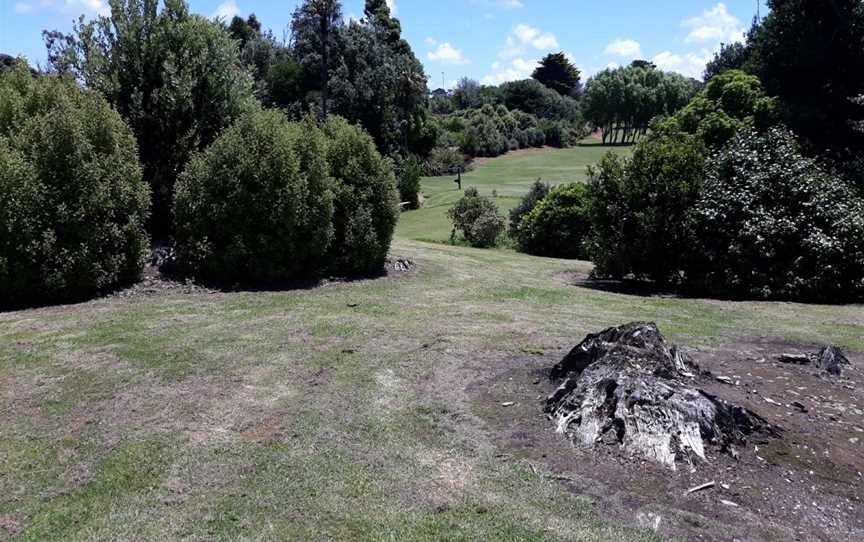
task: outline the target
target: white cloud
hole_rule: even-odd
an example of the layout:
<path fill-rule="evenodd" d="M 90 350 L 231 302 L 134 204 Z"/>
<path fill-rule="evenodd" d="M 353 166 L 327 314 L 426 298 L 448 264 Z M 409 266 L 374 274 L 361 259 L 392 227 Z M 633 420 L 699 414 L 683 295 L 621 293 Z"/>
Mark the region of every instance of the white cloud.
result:
<path fill-rule="evenodd" d="M 241 10 L 234 0 L 227 0 L 219 5 L 212 17 L 217 19 L 221 19 L 225 21 L 230 21 L 233 17 L 241 14 Z"/>
<path fill-rule="evenodd" d="M 17 2 L 14 6 L 15 13 L 22 14 L 26 14 L 32 12 L 34 8 L 31 4 L 26 3 L 22 2 Z"/>
<path fill-rule="evenodd" d="M 505 47 L 499 51 L 499 56 L 503 58 L 514 58 L 523 57 L 532 49 L 536 50 L 547 51 L 558 47 L 558 41 L 554 34 L 549 33 L 545 33 L 538 29 L 525 24 L 519 24 L 515 28 L 507 37 Z"/>
<path fill-rule="evenodd" d="M 492 68 L 493 72 L 485 76 L 481 79 L 481 83 L 488 85 L 497 85 L 505 82 L 526 79 L 530 77 L 537 65 L 539 61 L 529 61 L 522 58 L 514 58 L 507 64 L 503 65 L 499 62 L 493 63 Z"/>
<path fill-rule="evenodd" d="M 636 58 L 642 55 L 641 46 L 637 41 L 630 39 L 623 39 L 619 38 L 607 45 L 605 52 L 606 54 L 618 56 L 625 58 Z"/>
<path fill-rule="evenodd" d="M 386 3 L 390 10 L 392 16 L 396 16 L 398 12 L 398 5 L 397 5 L 395 0 L 386 0 Z"/>
<path fill-rule="evenodd" d="M 437 49 L 428 53 L 427 56 L 430 60 L 442 63 L 442 64 L 461 65 L 470 63 L 461 50 L 454 47 L 449 43 L 445 42 L 438 45 Z"/>
<path fill-rule="evenodd" d="M 424 41 L 428 46 L 432 47 L 437 46 L 438 42 L 435 38 L 431 37 L 427 37 Z"/>
<path fill-rule="evenodd" d="M 539 50 L 546 50 L 558 47 L 558 42 L 555 36 L 550 33 L 543 33 L 539 30 L 525 24 L 518 24 L 513 33 L 523 45 L 530 45 Z"/>
<path fill-rule="evenodd" d="M 687 43 L 728 42 L 743 41 L 745 32 L 738 18 L 729 13 L 725 4 L 721 2 L 704 12 L 699 16 L 682 21 L 682 26 L 691 29 L 684 41 Z"/>
<path fill-rule="evenodd" d="M 652 60 L 661 70 L 676 72 L 689 77 L 701 79 L 706 63 L 712 59 L 712 52 L 704 50 L 698 53 L 675 54 L 669 51 L 665 51 L 654 56 Z"/>

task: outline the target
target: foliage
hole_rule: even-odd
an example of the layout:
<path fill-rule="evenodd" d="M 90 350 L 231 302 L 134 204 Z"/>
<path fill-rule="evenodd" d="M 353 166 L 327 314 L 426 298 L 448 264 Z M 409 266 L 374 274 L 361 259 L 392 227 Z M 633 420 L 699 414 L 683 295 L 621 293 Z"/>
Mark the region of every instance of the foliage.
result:
<path fill-rule="evenodd" d="M 458 148 L 448 147 L 436 147 L 431 152 L 425 163 L 424 170 L 424 174 L 430 176 L 440 176 L 456 174 L 460 171 L 464 172 L 468 170 L 465 156 Z"/>
<path fill-rule="evenodd" d="M 33 78 L 24 61 L 0 76 L 0 304 L 73 300 L 138 278 L 149 243 L 143 227 L 150 207 L 149 190 L 142 178 L 134 136 L 118 114 L 97 93 L 79 89 L 73 81 L 55 76 Z"/>
<path fill-rule="evenodd" d="M 532 74 L 532 78 L 536 80 L 545 86 L 554 90 L 563 96 L 578 97 L 581 92 L 580 72 L 567 58 L 563 52 L 549 54 L 541 60 L 539 65 Z"/>
<path fill-rule="evenodd" d="M 82 17 L 75 26 L 73 35 L 63 36 L 58 33 L 45 33 L 50 63 L 55 71 L 72 73 L 88 87 L 101 93 L 129 124 L 137 139 L 144 177 L 153 188 L 153 212 L 151 231 L 160 238 L 170 234 L 171 219 L 170 212 L 175 179 L 194 151 L 205 148 L 235 119 L 253 106 L 251 80 L 239 64 L 237 43 L 222 24 L 191 13 L 184 0 L 165 0 L 160 12 L 158 0 L 110 0 L 111 17 L 99 16 L 87 23 Z"/>
<path fill-rule="evenodd" d="M 515 237 L 519 251 L 540 256 L 575 259 L 585 259 L 587 254 L 584 245 L 591 231 L 590 214 L 590 205 L 587 186 L 582 183 L 573 183 L 568 185 L 555 188 L 534 207 L 520 222 L 516 230 Z"/>
<path fill-rule="evenodd" d="M 175 205 L 177 256 L 183 271 L 200 279 L 230 282 L 271 283 L 316 276 L 324 264 L 327 249 L 333 237 L 333 196 L 327 181 L 326 141 L 321 131 L 308 121 L 302 125 L 289 123 L 281 112 L 261 111 L 243 117 L 223 134 L 207 149 L 193 158 L 178 181 Z"/>
<path fill-rule="evenodd" d="M 481 87 L 479 83 L 475 80 L 463 77 L 458 81 L 453 93 L 453 101 L 455 109 L 462 110 L 480 108 L 483 104 L 483 99 L 480 91 Z"/>
<path fill-rule="evenodd" d="M 518 205 L 510 211 L 509 218 L 509 234 L 511 238 L 516 239 L 518 235 L 519 228 L 523 218 L 533 210 L 540 201 L 548 195 L 551 189 L 550 185 L 541 181 L 541 179 L 537 179 L 531 186 Z"/>
<path fill-rule="evenodd" d="M 753 127 L 763 130 L 776 123 L 778 119 L 776 99 L 767 96 L 763 86 L 758 78 L 738 70 L 729 70 L 711 79 L 703 91 L 692 100 L 675 118 L 679 129 L 691 134 L 698 134 L 708 147 L 719 148 L 725 144 L 740 130 Z"/>
<path fill-rule="evenodd" d="M 623 142 L 635 142 L 639 137 L 647 134 L 650 122 L 656 117 L 671 115 L 686 105 L 697 91 L 695 83 L 677 74 L 660 71 L 647 64 L 635 63 L 631 66 L 601 71 L 588 81 L 582 101 L 582 110 L 586 121 L 602 131 L 604 144 Z"/>
<path fill-rule="evenodd" d="M 353 126 L 344 119 L 335 116 L 328 119 L 323 129 L 328 139 L 327 156 L 334 183 L 334 238 L 329 251 L 329 258 L 332 270 L 341 275 L 368 275 L 382 272 L 399 213 L 399 204 L 395 178 L 390 162 L 378 153 L 373 139 L 359 127 Z"/>
<path fill-rule="evenodd" d="M 400 159 L 396 164 L 395 171 L 397 178 L 397 185 L 400 201 L 408 204 L 408 209 L 418 209 L 420 205 L 421 180 L 426 164 L 416 156 L 410 156 L 404 159 Z"/>
<path fill-rule="evenodd" d="M 747 61 L 750 50 L 746 44 L 739 42 L 734 42 L 729 44 L 725 43 L 721 44 L 720 50 L 716 52 L 713 59 L 707 63 L 704 73 L 704 81 L 708 82 L 714 77 L 730 70 L 742 70 Z"/>
<path fill-rule="evenodd" d="M 784 122 L 797 134 L 822 147 L 850 148 L 850 155 L 860 154 L 864 145 L 864 135 L 855 132 L 852 122 L 864 120 L 864 108 L 851 100 L 864 93 L 864 4 L 859 0 L 769 0 L 770 13 L 761 24 L 750 33 L 750 52 L 746 68 L 762 80 L 769 94 L 780 98 Z"/>
<path fill-rule="evenodd" d="M 647 278 L 662 284 L 679 283 L 682 257 L 688 241 L 685 214 L 699 196 L 703 180 L 704 147 L 698 137 L 674 132 L 661 132 L 637 145 L 630 160 L 625 160 L 611 153 L 607 154 L 596 168 L 590 168 L 591 222 L 594 230 L 589 249 L 598 276 L 620 279 L 631 275 L 637 278 Z"/>
<path fill-rule="evenodd" d="M 457 231 L 462 233 L 465 240 L 472 246 L 478 248 L 488 248 L 496 245 L 501 234 L 505 227 L 505 221 L 494 202 L 490 198 L 479 196 L 476 188 L 467 188 L 464 195 L 448 212 L 448 216 L 453 224 L 453 231 L 450 238 L 455 238 Z"/>
<path fill-rule="evenodd" d="M 427 118 L 427 81 L 422 64 L 416 58 L 407 42 L 398 35 L 398 21 L 389 16 L 385 17 L 386 4 L 375 7 L 376 18 L 365 22 L 352 22 L 340 30 L 338 59 L 333 70 L 331 84 L 334 112 L 354 122 L 358 122 L 373 136 L 381 152 L 389 155 L 413 153 L 422 156 L 427 155 L 435 143 L 435 131 Z"/>
<path fill-rule="evenodd" d="M 547 119 L 540 121 L 532 115 L 516 110 L 510 111 L 503 105 L 493 106 L 486 104 L 482 108 L 459 113 L 464 117 L 457 117 L 444 125 L 444 134 L 453 130 L 459 130 L 457 138 L 464 153 L 469 156 L 494 157 L 519 148 L 542 147 L 545 143 L 565 148 L 579 139 L 579 133 L 569 123 Z"/>
<path fill-rule="evenodd" d="M 293 53 L 305 72 L 304 78 L 320 96 L 321 116 L 326 119 L 329 109 L 330 76 L 338 61 L 339 39 L 339 31 L 343 26 L 341 3 L 337 0 L 303 0 L 293 11 L 291 26 Z"/>
<path fill-rule="evenodd" d="M 752 131 L 742 131 L 730 145 L 709 161 L 703 193 L 690 214 L 692 233 L 691 256 L 686 273 L 688 282 L 701 290 L 719 294 L 767 299 L 776 298 L 827 301 L 851 301 L 864 297 L 864 200 L 854 194 L 850 187 L 803 155 L 793 135 L 786 129 L 774 128 L 763 134 Z"/>
<path fill-rule="evenodd" d="M 532 115 L 540 119 L 547 119 L 562 120 L 574 123 L 580 121 L 581 117 L 578 102 L 569 96 L 563 96 L 533 79 L 528 79 L 501 84 L 500 89 L 502 102 L 509 110 L 519 110 Z"/>

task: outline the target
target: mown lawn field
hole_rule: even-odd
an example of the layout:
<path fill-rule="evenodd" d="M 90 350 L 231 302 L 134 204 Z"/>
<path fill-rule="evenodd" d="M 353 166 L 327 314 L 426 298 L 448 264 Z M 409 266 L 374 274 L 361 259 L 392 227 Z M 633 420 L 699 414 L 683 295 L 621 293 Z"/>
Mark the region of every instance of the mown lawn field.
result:
<path fill-rule="evenodd" d="M 501 211 L 506 215 L 515 207 L 534 181 L 538 179 L 553 185 L 587 180 L 587 169 L 589 165 L 596 164 L 606 152 L 630 153 L 630 149 L 626 147 L 604 147 L 591 140 L 586 140 L 582 146 L 566 149 L 534 149 L 515 152 L 495 159 L 481 161 L 474 170 L 463 175 L 463 190 L 469 187 L 476 187 L 481 195 L 490 196 L 497 195 L 495 201 Z M 397 238 L 438 242 L 449 241 L 452 226 L 446 215 L 447 211 L 462 195 L 455 182 L 455 176 L 427 177 L 422 179 L 422 190 L 425 200 L 423 208 L 403 213 L 396 231 Z"/>
<path fill-rule="evenodd" d="M 654 540 L 658 537 L 612 506 L 567 486 L 549 467 L 526 460 L 517 449 L 502 449 L 497 427 L 509 424 L 507 374 L 533 359 L 551 367 L 588 332 L 634 320 L 655 320 L 670 340 L 706 350 L 741 337 L 771 336 L 806 342 L 825 341 L 864 352 L 864 311 L 861 306 L 830 306 L 647 297 L 600 291 L 570 284 L 567 273 L 586 274 L 588 263 L 535 258 L 507 251 L 487 251 L 408 240 L 405 223 L 391 253 L 416 263 L 415 271 L 375 280 L 330 284 L 308 290 L 237 292 L 166 289 L 72 305 L 0 313 L 0 538 L 23 540 Z M 580 178 L 587 160 L 580 149 L 491 161 L 470 176 L 484 190 L 515 197 L 535 174 L 556 183 Z M 528 417 L 546 431 L 540 394 L 529 391 Z M 693 516 L 693 522 L 733 539 L 735 533 Z M 525 180 L 500 164 L 529 163 Z M 449 196 L 429 186 L 430 200 L 443 202 Z"/>

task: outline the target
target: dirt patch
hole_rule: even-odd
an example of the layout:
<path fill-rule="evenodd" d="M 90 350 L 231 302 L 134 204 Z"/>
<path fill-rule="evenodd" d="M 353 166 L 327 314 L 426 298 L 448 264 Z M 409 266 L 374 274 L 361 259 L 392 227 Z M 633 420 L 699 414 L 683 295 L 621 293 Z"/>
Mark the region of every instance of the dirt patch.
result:
<path fill-rule="evenodd" d="M 499 364 L 499 373 L 469 385 L 467 391 L 474 396 L 475 410 L 484 418 L 504 458 L 529 461 L 574 492 L 593 497 L 604 514 L 652 528 L 666 536 L 708 540 L 848 540 L 864 538 L 864 447 L 864 411 L 860 386 L 864 355 L 846 353 L 852 363 L 840 378 L 829 377 L 807 366 L 792 366 L 772 360 L 780 353 L 812 352 L 815 346 L 770 339 L 745 339 L 712 351 L 690 351 L 697 362 L 715 376 L 700 376 L 699 388 L 752 410 L 783 429 L 782 438 L 742 449 L 737 460 L 722 454 L 709 454 L 707 464 L 672 472 L 658 464 L 622 452 L 617 446 L 576 447 L 557 433 L 542 411 L 546 398 L 557 386 L 548 377 L 548 371 L 564 354 L 515 358 Z M 688 495 L 688 489 L 713 480 L 714 487 Z M 732 385 L 717 380 L 716 375 L 732 378 Z M 792 405 L 795 401 L 805 404 L 806 412 Z"/>

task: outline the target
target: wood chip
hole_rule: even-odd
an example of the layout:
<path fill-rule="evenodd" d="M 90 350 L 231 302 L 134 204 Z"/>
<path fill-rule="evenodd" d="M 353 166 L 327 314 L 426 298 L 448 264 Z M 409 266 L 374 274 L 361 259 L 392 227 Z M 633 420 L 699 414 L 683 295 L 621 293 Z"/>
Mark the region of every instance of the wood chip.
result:
<path fill-rule="evenodd" d="M 687 491 L 687 494 L 690 494 L 714 487 L 717 483 L 715 481 L 711 481 L 706 483 L 692 488 Z"/>

